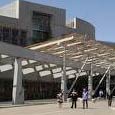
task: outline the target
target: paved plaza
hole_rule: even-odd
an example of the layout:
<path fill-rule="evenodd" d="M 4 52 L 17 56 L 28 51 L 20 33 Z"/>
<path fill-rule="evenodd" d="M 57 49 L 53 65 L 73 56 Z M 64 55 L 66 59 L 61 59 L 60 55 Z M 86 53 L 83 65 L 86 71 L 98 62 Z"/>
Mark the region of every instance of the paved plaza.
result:
<path fill-rule="evenodd" d="M 115 101 L 113 101 L 112 107 L 108 107 L 107 105 L 107 101 L 96 101 L 95 103 L 91 102 L 89 102 L 89 108 L 87 109 L 82 109 L 82 102 L 78 102 L 77 105 L 77 109 L 72 109 L 70 108 L 71 104 L 72 103 L 64 103 L 62 108 L 60 109 L 56 103 L 48 104 L 36 104 L 30 105 L 26 106 L 28 105 L 21 106 L 21 105 L 16 107 L 12 106 L 6 107 L 5 106 L 0 108 L 0 115 L 115 115 Z"/>

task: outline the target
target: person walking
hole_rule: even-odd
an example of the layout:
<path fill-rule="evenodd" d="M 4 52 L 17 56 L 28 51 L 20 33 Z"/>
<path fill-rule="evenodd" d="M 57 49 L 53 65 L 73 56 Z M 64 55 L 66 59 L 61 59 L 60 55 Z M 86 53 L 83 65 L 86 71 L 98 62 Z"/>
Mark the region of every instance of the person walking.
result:
<path fill-rule="evenodd" d="M 110 94 L 108 94 L 108 107 L 111 107 L 112 103 L 113 95 L 112 93 Z"/>
<path fill-rule="evenodd" d="M 88 107 L 88 91 L 85 89 L 84 88 L 82 93 L 83 105 L 83 109 L 85 109 L 85 105 L 87 109 Z"/>
<path fill-rule="evenodd" d="M 63 98 L 63 93 L 61 92 L 57 94 L 57 100 L 59 108 L 62 108 Z"/>
<path fill-rule="evenodd" d="M 71 108 L 75 107 L 76 109 L 76 104 L 78 96 L 77 92 L 74 90 L 73 90 L 71 94 L 71 98 L 72 102 Z"/>
<path fill-rule="evenodd" d="M 102 98 L 104 94 L 102 89 L 100 90 L 99 91 L 99 98 Z"/>

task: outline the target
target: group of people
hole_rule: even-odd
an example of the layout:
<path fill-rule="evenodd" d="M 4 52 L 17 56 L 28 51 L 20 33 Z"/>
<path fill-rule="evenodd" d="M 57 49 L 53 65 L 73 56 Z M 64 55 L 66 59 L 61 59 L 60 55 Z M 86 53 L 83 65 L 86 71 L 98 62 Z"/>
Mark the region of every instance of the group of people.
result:
<path fill-rule="evenodd" d="M 72 103 L 71 108 L 74 108 L 75 107 L 76 109 L 77 105 L 78 94 L 74 89 L 70 95 Z M 82 95 L 83 105 L 83 109 L 88 108 L 88 91 L 85 89 L 83 89 Z M 63 94 L 61 91 L 58 95 L 57 93 L 57 101 L 59 104 L 59 108 L 63 107 L 62 106 L 63 100 Z"/>
<path fill-rule="evenodd" d="M 88 92 L 86 88 L 84 88 L 82 92 L 82 99 L 83 105 L 83 109 L 86 109 L 84 108 L 88 109 Z M 70 97 L 72 102 L 71 107 L 72 108 L 76 108 L 77 107 L 78 93 L 74 90 L 73 90 L 70 95 L 69 97 Z M 57 94 L 57 101 L 59 105 L 59 109 L 60 108 L 62 107 L 63 99 L 63 92 L 59 92 L 61 93 Z M 108 101 L 108 106 L 110 107 L 112 103 L 112 99 L 113 97 L 112 93 L 109 95 L 107 95 Z M 101 89 L 99 92 L 99 98 L 103 98 L 104 93 L 103 92 Z"/>
<path fill-rule="evenodd" d="M 88 108 L 88 91 L 85 89 L 83 89 L 82 96 L 83 105 L 83 109 Z M 71 108 L 75 107 L 76 109 L 76 103 L 78 98 L 78 94 L 74 89 L 70 96 L 72 101 L 72 105 Z"/>

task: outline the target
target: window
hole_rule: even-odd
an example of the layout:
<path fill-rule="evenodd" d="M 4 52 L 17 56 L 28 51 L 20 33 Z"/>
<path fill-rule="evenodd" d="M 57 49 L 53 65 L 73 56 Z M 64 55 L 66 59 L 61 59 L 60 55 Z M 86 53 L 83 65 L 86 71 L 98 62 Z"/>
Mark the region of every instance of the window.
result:
<path fill-rule="evenodd" d="M 33 12 L 33 16 L 32 19 L 33 27 L 32 25 L 33 29 L 32 27 L 33 34 L 33 38 L 32 36 L 33 42 L 34 43 L 47 40 L 50 34 L 50 15 L 37 12 Z"/>
<path fill-rule="evenodd" d="M 50 34 L 46 32 L 42 32 L 40 31 L 34 30 L 33 33 L 33 43 L 35 43 L 47 40 L 49 35 Z"/>
<path fill-rule="evenodd" d="M 26 46 L 27 42 L 26 44 L 27 39 L 26 41 L 27 33 L 27 32 L 22 30 L 21 32 L 20 39 L 20 45 L 22 46 Z"/>

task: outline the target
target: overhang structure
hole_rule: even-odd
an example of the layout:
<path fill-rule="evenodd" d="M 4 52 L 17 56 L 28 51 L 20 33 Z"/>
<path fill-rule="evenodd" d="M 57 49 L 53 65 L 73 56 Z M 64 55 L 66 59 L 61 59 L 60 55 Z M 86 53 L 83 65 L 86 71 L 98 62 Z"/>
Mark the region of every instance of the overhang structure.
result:
<path fill-rule="evenodd" d="M 57 39 L 58 40 L 53 40 L 37 44 L 32 45 L 28 47 L 24 48 L 18 46 L 10 45 L 6 43 L 0 42 L 0 51 L 1 55 L 0 60 L 1 63 L 0 70 L 2 73 L 2 68 L 5 63 L 9 64 L 13 67 L 10 68 L 12 71 L 14 67 L 14 74 L 13 95 L 13 103 L 16 104 L 24 102 L 24 99 L 22 85 L 22 77 L 24 73 L 24 71 L 22 74 L 23 68 L 28 67 L 34 68 L 35 72 L 37 71 L 36 66 L 36 62 L 38 64 L 37 65 L 42 64 L 48 65 L 46 69 L 45 67 L 45 71 L 47 70 L 51 71 L 52 76 L 56 74 L 53 70 L 53 69 L 61 67 L 60 71 L 56 73 L 60 73 L 60 77 L 62 77 L 62 88 L 66 95 L 67 91 L 66 87 L 67 73 L 69 70 L 74 71 L 73 73 L 71 72 L 67 75 L 74 75 L 75 79 L 70 89 L 70 90 L 73 88 L 76 81 L 79 76 L 83 76 L 82 75 L 83 72 L 87 73 L 87 71 L 91 71 L 88 80 L 88 86 L 90 94 L 91 97 L 92 93 L 92 77 L 98 74 L 102 74 L 103 76 L 96 88 L 96 91 L 108 72 L 110 77 L 110 75 L 115 75 L 114 68 L 115 70 L 115 49 L 114 49 L 95 40 L 87 40 L 85 36 L 76 34 L 72 34 L 70 35 L 64 36 Z M 110 93 L 110 82 L 108 82 L 111 79 L 108 79 L 107 83 L 107 87 Z M 28 62 L 27 64 L 23 64 L 24 60 Z M 28 63 L 30 62 L 28 61 L 33 61 L 33 63 Z M 6 69 L 7 72 L 10 69 Z M 44 70 L 41 71 L 44 72 Z M 14 61 L 14 66 L 13 64 Z M 50 65 L 52 64 L 53 66 Z M 95 90 L 94 93 L 96 92 Z"/>

